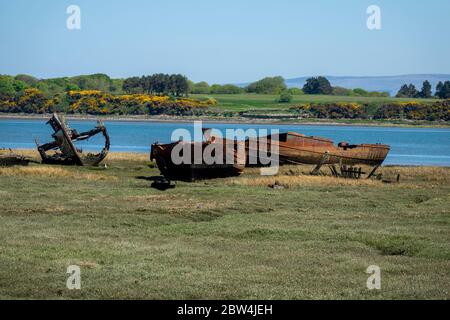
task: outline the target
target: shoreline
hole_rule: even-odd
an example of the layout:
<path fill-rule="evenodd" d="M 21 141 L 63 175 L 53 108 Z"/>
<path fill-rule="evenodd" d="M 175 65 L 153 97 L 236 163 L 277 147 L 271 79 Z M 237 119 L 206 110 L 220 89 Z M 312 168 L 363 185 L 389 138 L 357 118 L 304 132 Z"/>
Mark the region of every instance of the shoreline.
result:
<path fill-rule="evenodd" d="M 171 116 L 164 115 L 158 116 L 135 116 L 131 115 L 119 116 L 99 116 L 83 114 L 78 115 L 72 114 L 65 114 L 66 120 L 87 121 L 94 121 L 99 120 L 106 121 L 129 122 L 156 122 L 179 123 L 186 123 L 196 121 L 223 124 L 232 124 L 277 125 L 296 125 L 315 126 L 319 125 L 330 126 L 357 126 L 380 127 L 420 128 L 435 128 L 450 129 L 450 124 L 430 124 L 410 123 L 406 122 L 402 123 L 384 122 L 380 123 L 375 121 L 366 122 L 362 121 L 349 122 L 345 120 L 341 121 L 336 121 L 329 119 L 304 119 L 306 120 L 292 119 L 281 120 L 279 119 L 255 118 L 251 119 L 247 118 L 233 118 L 227 119 L 211 117 Z M 52 114 L 22 114 L 0 113 L 0 120 L 48 120 Z"/>
<path fill-rule="evenodd" d="M 425 164 L 407 164 L 383 163 L 380 168 L 449 168 L 450 170 L 450 165 L 439 165 L 433 164 L 435 165 Z M 147 160 L 150 150 L 146 151 L 112 151 L 110 150 L 107 154 L 114 158 L 119 157 L 121 158 L 126 157 L 132 158 L 139 157 L 145 158 Z M 16 153 L 26 156 L 36 157 L 39 159 L 38 151 L 34 148 L 27 148 L 21 147 L 23 148 L 17 148 L 11 149 L 3 148 L 5 149 L 0 148 L 0 151 L 6 151 L 11 150 Z M 310 164 L 298 164 L 301 166 L 307 166 Z M 108 156 L 104 159 L 108 161 Z"/>

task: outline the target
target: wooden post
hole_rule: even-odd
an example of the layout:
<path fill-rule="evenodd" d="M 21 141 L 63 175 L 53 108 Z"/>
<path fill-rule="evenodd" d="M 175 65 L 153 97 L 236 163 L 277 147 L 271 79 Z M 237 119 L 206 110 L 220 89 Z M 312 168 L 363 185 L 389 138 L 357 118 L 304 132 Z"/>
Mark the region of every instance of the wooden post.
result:
<path fill-rule="evenodd" d="M 310 174 L 312 175 L 316 175 L 318 174 L 320 169 L 324 163 L 328 161 L 329 157 L 329 155 L 328 151 L 326 151 L 320 161 L 313 170 L 312 170 Z"/>
<path fill-rule="evenodd" d="M 367 178 L 368 179 L 372 177 L 375 172 L 380 166 L 380 164 L 376 165 L 378 166 L 375 166 L 373 170 L 372 170 Z"/>

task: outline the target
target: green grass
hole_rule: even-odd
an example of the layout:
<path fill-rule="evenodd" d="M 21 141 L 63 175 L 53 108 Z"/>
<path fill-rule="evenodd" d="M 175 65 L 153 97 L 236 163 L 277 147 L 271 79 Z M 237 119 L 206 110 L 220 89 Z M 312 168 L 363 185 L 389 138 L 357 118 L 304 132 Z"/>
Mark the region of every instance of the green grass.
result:
<path fill-rule="evenodd" d="M 34 169 L 0 169 L 0 298 L 103 298 L 196 299 L 331 299 L 413 299 L 420 298 L 433 299 L 450 297 L 450 169 L 417 168 L 383 169 L 391 175 L 400 170 L 403 181 L 399 184 L 336 181 L 332 178 L 286 177 L 286 189 L 279 190 L 268 188 L 265 182 L 250 184 L 258 175 L 255 169 L 248 170 L 242 177 L 188 183 L 178 182 L 175 189 L 163 191 L 150 188 L 150 181 L 143 178 L 158 175 L 158 170 L 148 166 L 147 156 L 112 156 L 107 159 L 108 168 L 31 166 Z M 81 265 L 82 290 L 66 290 L 66 267 L 71 264 Z M 382 274 L 382 290 L 369 291 L 366 287 L 366 267 L 374 264 L 380 266 Z M 282 168 L 283 175 L 297 168 Z M 55 173 L 51 179 L 46 176 Z"/>
<path fill-rule="evenodd" d="M 343 96 L 319 95 L 301 95 L 293 96 L 293 101 L 290 103 L 279 103 L 275 101 L 280 97 L 277 95 L 248 94 L 213 94 L 211 95 L 191 95 L 192 97 L 202 99 L 207 97 L 211 97 L 217 100 L 219 103 L 218 107 L 222 110 L 227 111 L 234 111 L 236 112 L 254 110 L 276 110 L 280 111 L 287 110 L 292 106 L 296 104 L 307 103 L 347 102 L 354 102 L 364 104 L 374 104 L 379 105 L 383 103 L 396 102 L 403 102 L 412 101 L 415 99 L 388 97 L 365 97 Z M 420 99 L 420 101 L 432 102 L 437 100 L 435 99 Z"/>

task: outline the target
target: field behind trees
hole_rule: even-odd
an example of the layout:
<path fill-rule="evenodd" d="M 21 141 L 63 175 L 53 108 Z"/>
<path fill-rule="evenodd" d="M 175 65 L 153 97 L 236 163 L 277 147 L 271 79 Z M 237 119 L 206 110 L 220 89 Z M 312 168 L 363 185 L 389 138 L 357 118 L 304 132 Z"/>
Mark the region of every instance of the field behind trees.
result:
<path fill-rule="evenodd" d="M 372 97 L 350 96 L 316 95 L 294 95 L 293 100 L 289 103 L 281 103 L 277 102 L 278 95 L 244 93 L 242 94 L 207 94 L 190 94 L 191 97 L 199 99 L 204 99 L 211 97 L 218 101 L 218 105 L 222 110 L 229 111 L 267 110 L 268 109 L 282 111 L 289 109 L 293 104 L 316 103 L 329 103 L 340 102 L 366 104 L 371 104 L 377 107 L 384 104 L 397 102 L 402 103 L 413 101 L 418 101 L 426 103 L 431 103 L 439 100 L 434 98 L 426 99 L 396 98 L 397 97 Z"/>

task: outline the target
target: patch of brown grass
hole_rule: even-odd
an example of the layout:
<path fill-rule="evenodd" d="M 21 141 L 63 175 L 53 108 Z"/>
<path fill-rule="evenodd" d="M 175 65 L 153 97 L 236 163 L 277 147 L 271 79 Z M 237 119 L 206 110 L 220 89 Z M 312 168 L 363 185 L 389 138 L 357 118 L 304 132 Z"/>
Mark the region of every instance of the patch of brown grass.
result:
<path fill-rule="evenodd" d="M 136 153 L 116 152 L 110 152 L 107 157 L 106 159 L 109 160 L 117 160 L 136 161 L 150 161 L 150 154 L 148 153 Z"/>
<path fill-rule="evenodd" d="M 109 152 L 105 160 L 107 161 L 109 160 L 116 161 L 114 160 L 121 161 L 150 161 L 149 157 L 150 157 L 149 153 L 138 153 L 118 152 Z M 37 150 L 25 149 L 16 149 L 12 151 L 16 154 L 32 158 L 37 161 L 40 161 L 40 156 Z M 10 151 L 9 150 L 5 150 L 5 153 Z"/>
<path fill-rule="evenodd" d="M 364 165 L 362 169 L 366 174 L 360 180 L 356 180 L 339 178 L 334 178 L 326 165 L 321 168 L 322 176 L 310 176 L 309 174 L 315 166 L 307 165 L 289 165 L 280 167 L 277 176 L 271 177 L 264 177 L 260 175 L 259 168 L 246 168 L 244 175 L 239 179 L 233 179 L 233 183 L 242 179 L 236 184 L 256 185 L 273 184 L 277 178 L 280 185 L 282 181 L 286 181 L 286 186 L 319 185 L 328 185 L 332 184 L 343 185 L 379 185 L 381 182 L 374 179 L 366 180 L 367 174 L 373 169 Z M 383 180 L 395 181 L 397 176 L 400 175 L 400 183 L 404 183 L 411 188 L 426 183 L 432 186 L 450 185 L 450 168 L 446 167 L 404 166 L 388 166 L 386 167 L 381 167 L 376 171 L 376 175 L 381 174 Z M 246 180 L 254 180 L 253 182 Z"/>
<path fill-rule="evenodd" d="M 97 262 L 87 261 L 78 261 L 74 264 L 82 268 L 86 268 L 91 269 L 99 267 L 99 264 L 95 263 Z"/>
<path fill-rule="evenodd" d="M 450 168 L 446 167 L 428 167 L 419 166 L 415 167 L 384 167 L 382 170 L 384 176 L 395 176 L 400 173 L 400 181 L 416 181 L 435 182 L 441 184 L 445 184 L 450 185 Z"/>
<path fill-rule="evenodd" d="M 275 176 L 263 176 L 250 178 L 246 177 L 238 178 L 230 180 L 229 183 L 236 185 L 255 186 L 267 186 L 275 184 L 289 188 L 293 187 L 310 186 L 380 186 L 383 184 L 379 181 L 362 179 L 357 180 L 355 179 L 349 179 L 337 178 L 329 176 L 314 176 L 302 175 L 298 176 L 279 175 Z"/>
<path fill-rule="evenodd" d="M 56 178 L 60 178 L 82 180 L 91 180 L 96 181 L 103 180 L 112 181 L 117 180 L 117 177 L 96 173 L 89 173 L 77 172 L 69 170 L 64 168 L 53 166 L 29 166 L 25 167 L 19 166 L 13 167 L 0 167 L 0 176 L 30 176 L 37 177 Z"/>
<path fill-rule="evenodd" d="M 150 206 L 157 204 L 158 208 L 167 210 L 167 212 L 176 214 L 181 213 L 185 213 L 187 208 L 188 208 L 198 211 L 205 211 L 230 207 L 233 203 L 233 201 L 224 200 L 220 201 L 215 201 L 211 200 L 205 201 L 201 201 L 197 198 L 189 198 L 181 195 L 165 194 L 159 195 L 148 195 L 128 196 L 123 198 L 123 201 L 128 201 L 141 208 L 143 211 Z"/>

